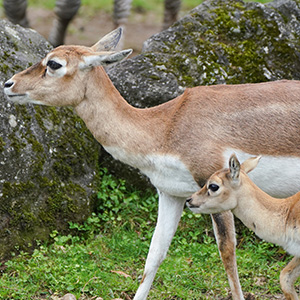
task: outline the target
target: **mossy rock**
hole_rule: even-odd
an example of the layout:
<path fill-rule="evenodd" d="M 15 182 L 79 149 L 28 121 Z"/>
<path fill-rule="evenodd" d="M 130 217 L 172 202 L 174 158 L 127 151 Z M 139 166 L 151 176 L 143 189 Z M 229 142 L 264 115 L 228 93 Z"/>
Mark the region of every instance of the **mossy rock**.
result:
<path fill-rule="evenodd" d="M 5 97 L 1 88 L 0 95 L 0 219 L 0 258 L 8 257 L 11 251 L 20 250 L 29 250 L 34 244 L 36 240 L 46 240 L 53 229 L 65 231 L 69 228 L 68 222 L 83 222 L 91 213 L 94 209 L 95 201 L 95 187 L 98 176 L 98 160 L 100 148 L 79 117 L 70 109 L 28 105 L 24 106 L 10 103 Z M 13 25 L 6 21 L 0 21 L 0 28 L 1 33 L 0 42 L 0 71 L 1 85 L 15 73 L 24 69 L 40 60 L 51 48 L 47 41 L 34 31 Z"/>

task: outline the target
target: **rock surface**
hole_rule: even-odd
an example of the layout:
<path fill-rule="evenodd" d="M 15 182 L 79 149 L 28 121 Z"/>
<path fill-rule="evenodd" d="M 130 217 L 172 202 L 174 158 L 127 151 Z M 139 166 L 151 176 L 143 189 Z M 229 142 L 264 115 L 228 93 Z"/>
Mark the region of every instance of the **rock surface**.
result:
<path fill-rule="evenodd" d="M 0 91 L 0 233 L 0 258 L 4 258 L 16 248 L 26 250 L 34 244 L 35 240 L 46 240 L 53 229 L 67 229 L 69 221 L 81 222 L 86 219 L 94 208 L 92 186 L 96 179 L 99 151 L 99 147 L 80 119 L 69 109 L 59 109 L 28 105 L 24 106 L 12 104 L 5 99 L 2 88 Z M 39 61 L 51 48 L 47 41 L 34 31 L 13 25 L 6 21 L 0 21 L 0 73 L 1 85 L 14 74 Z"/>

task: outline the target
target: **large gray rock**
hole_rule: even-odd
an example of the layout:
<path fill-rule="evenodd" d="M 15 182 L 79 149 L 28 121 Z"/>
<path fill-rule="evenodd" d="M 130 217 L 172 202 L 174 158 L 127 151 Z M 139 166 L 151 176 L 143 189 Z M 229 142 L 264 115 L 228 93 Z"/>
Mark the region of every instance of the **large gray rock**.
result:
<path fill-rule="evenodd" d="M 152 106 L 159 104 L 175 97 L 183 92 L 184 88 L 201 85 L 246 83 L 251 82 L 260 82 L 279 79 L 300 79 L 300 1 L 278 0 L 265 5 L 253 2 L 244 2 L 237 0 L 209 0 L 204 2 L 167 30 L 153 36 L 145 42 L 142 54 L 130 60 L 123 62 L 116 68 L 109 71 L 110 77 L 123 96 L 132 104 L 138 107 Z"/>
<path fill-rule="evenodd" d="M 6 257 L 16 246 L 20 249 L 27 249 L 37 240 L 46 240 L 53 229 L 68 229 L 68 221 L 80 222 L 86 219 L 94 208 L 93 185 L 96 179 L 99 153 L 99 146 L 85 127 L 82 121 L 69 109 L 60 109 L 29 105 L 23 106 L 9 103 L 4 97 L 2 88 L 0 91 L 0 258 Z M 36 32 L 12 24 L 6 21 L 0 21 L 0 86 L 15 73 L 24 69 L 40 60 L 52 47 Z"/>

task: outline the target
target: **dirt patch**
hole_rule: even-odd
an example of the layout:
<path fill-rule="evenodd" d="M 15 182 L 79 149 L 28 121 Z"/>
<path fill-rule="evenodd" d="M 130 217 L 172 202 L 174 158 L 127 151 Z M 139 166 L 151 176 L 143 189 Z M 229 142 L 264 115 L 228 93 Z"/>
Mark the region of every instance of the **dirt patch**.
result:
<path fill-rule="evenodd" d="M 69 26 L 65 42 L 67 44 L 74 44 L 90 46 L 99 40 L 104 35 L 114 29 L 112 15 L 108 13 L 99 11 L 93 15 L 85 14 L 84 10 L 80 10 L 79 14 L 73 19 Z M 144 41 L 154 34 L 160 32 L 162 24 L 162 15 L 156 15 L 152 13 L 142 13 L 132 12 L 127 24 L 126 25 L 123 49 L 124 48 L 133 48 L 135 55 L 141 51 Z M 54 17 L 54 12 L 46 9 L 29 7 L 28 10 L 28 19 L 29 17 L 31 27 L 37 31 L 46 38 L 48 38 Z"/>

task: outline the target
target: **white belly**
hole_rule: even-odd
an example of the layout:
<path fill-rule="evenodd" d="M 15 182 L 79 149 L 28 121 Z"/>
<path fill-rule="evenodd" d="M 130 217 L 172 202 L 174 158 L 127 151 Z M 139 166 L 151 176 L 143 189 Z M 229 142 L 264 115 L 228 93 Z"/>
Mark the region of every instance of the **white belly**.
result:
<path fill-rule="evenodd" d="M 248 174 L 252 181 L 259 187 L 267 193 L 274 197 L 280 198 L 284 198 L 292 195 L 299 191 L 300 191 L 300 158 L 292 157 L 276 156 L 278 157 L 270 156 L 262 156 L 261 160 L 256 168 Z M 228 167 L 229 158 L 231 154 L 235 153 L 241 163 L 250 157 L 254 156 L 243 152 L 239 150 L 231 149 L 227 149 L 224 153 L 225 163 L 224 167 Z"/>
<path fill-rule="evenodd" d="M 139 169 L 144 174 L 148 177 L 154 186 L 161 191 L 170 195 L 185 198 L 190 196 L 200 188 L 187 168 L 176 156 L 159 154 L 142 156 L 143 155 L 136 155 L 130 154 L 119 148 L 113 147 L 104 147 L 115 158 L 121 160 L 121 161 Z"/>
<path fill-rule="evenodd" d="M 173 156 L 164 156 L 152 155 L 147 158 L 152 161 L 151 167 L 140 170 L 149 177 L 153 185 L 160 190 L 171 195 L 185 198 L 191 196 L 195 192 L 200 189 L 199 185 L 195 181 L 193 177 L 185 165 L 177 158 Z"/>
<path fill-rule="evenodd" d="M 153 185 L 161 191 L 173 196 L 184 197 L 188 197 L 193 193 L 200 189 L 198 185 L 184 163 L 176 156 L 159 154 L 142 156 L 130 154 L 120 148 L 114 147 L 106 147 L 106 150 L 116 158 L 130 165 L 139 169 L 143 173 L 150 178 Z M 249 173 L 249 177 L 263 190 L 272 196 L 280 198 L 287 197 L 294 194 L 300 190 L 300 158 L 277 156 L 279 157 L 267 156 L 263 156 L 258 165 L 253 171 Z M 225 161 L 224 167 L 228 167 L 228 163 L 230 155 L 235 153 L 241 163 L 253 155 L 234 149 L 227 149 L 223 154 Z"/>

